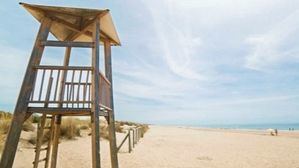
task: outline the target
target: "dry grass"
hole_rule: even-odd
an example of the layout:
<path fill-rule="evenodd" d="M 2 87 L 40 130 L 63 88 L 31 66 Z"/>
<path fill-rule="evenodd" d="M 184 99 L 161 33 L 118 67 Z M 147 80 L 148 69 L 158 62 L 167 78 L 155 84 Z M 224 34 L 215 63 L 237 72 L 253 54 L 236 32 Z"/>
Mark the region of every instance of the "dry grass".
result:
<path fill-rule="evenodd" d="M 109 136 L 108 125 L 106 124 L 100 124 L 100 137 L 107 140 L 108 138 L 109 140 Z"/>
<path fill-rule="evenodd" d="M 61 120 L 63 121 L 62 122 L 60 128 L 60 139 L 62 139 L 73 140 L 77 138 L 75 137 L 81 137 L 81 131 L 80 120 L 73 118 L 65 118 Z M 42 139 L 43 144 L 48 142 L 50 139 L 50 131 L 48 130 L 46 130 L 44 134 L 43 141 Z M 36 144 L 36 136 L 31 136 L 28 142 L 32 144 Z M 50 122 L 48 122 L 47 124 L 46 122 L 46 127 L 48 127 L 50 126 Z"/>
<path fill-rule="evenodd" d="M 78 120 L 77 120 L 73 118 L 67 118 L 63 120 L 62 121 L 60 132 L 60 136 L 63 138 L 70 139 L 75 139 L 75 137 L 79 137 L 81 136 L 81 132 L 80 127 L 78 123 Z"/>
<path fill-rule="evenodd" d="M 11 123 L 11 119 L 1 119 L 0 122 L 0 135 L 4 135 L 7 134 Z"/>
<path fill-rule="evenodd" d="M 116 132 L 124 132 L 123 127 L 123 126 L 128 125 L 126 126 L 141 127 L 142 133 L 141 131 L 142 136 L 141 134 L 142 138 L 144 134 L 149 130 L 149 126 L 147 124 L 143 124 L 137 123 L 126 121 L 117 121 L 115 122 Z"/>
<path fill-rule="evenodd" d="M 145 133 L 149 130 L 149 125 L 145 124 L 141 124 L 142 132 L 141 133 L 141 137 L 143 137 Z"/>
<path fill-rule="evenodd" d="M 124 126 L 120 123 L 122 122 L 117 122 L 116 120 L 115 125 L 115 131 L 119 133 L 125 133 L 125 131 L 122 126 Z"/>
<path fill-rule="evenodd" d="M 0 153 L 1 155 L 4 146 L 4 142 L 6 135 L 7 134 L 9 129 L 12 116 L 11 114 L 6 112 L 0 111 Z"/>
<path fill-rule="evenodd" d="M 91 127 L 90 120 L 84 120 L 76 118 L 63 118 L 61 126 L 60 134 L 60 138 L 69 140 L 72 139 L 76 139 L 76 137 L 80 137 L 81 135 L 81 130 L 90 130 Z M 6 112 L 0 111 L 0 155 L 3 148 L 3 145 L 5 137 L 8 132 L 10 125 L 12 117 L 12 114 Z M 138 127 L 142 127 L 142 135 L 149 129 L 148 125 L 124 121 L 117 121 L 116 120 L 115 125 L 116 132 L 123 133 L 126 131 L 123 128 L 125 125 Z M 23 127 L 23 131 L 36 131 L 35 128 L 32 123 L 36 123 L 40 122 L 40 116 L 34 115 L 33 115 L 24 123 Z M 106 121 L 107 120 L 101 120 L 100 125 L 100 137 L 103 139 L 108 139 L 109 137 L 108 125 Z M 47 130 L 44 135 L 43 142 L 44 143 L 48 142 L 50 138 L 50 132 Z M 33 136 L 27 141 L 32 144 L 36 144 L 36 136 Z M 50 123 L 47 123 L 47 126 L 50 126 Z"/>
<path fill-rule="evenodd" d="M 27 120 L 23 125 L 23 126 L 22 130 L 27 132 L 31 131 L 31 132 L 35 131 L 35 127 L 33 125 L 31 121 Z"/>
<path fill-rule="evenodd" d="M 1 154 L 4 147 L 4 143 L 5 137 L 4 135 L 0 135 L 0 157 L 1 159 Z"/>
<path fill-rule="evenodd" d="M 89 128 L 89 126 L 87 125 L 81 125 L 80 128 L 82 130 L 88 130 Z"/>

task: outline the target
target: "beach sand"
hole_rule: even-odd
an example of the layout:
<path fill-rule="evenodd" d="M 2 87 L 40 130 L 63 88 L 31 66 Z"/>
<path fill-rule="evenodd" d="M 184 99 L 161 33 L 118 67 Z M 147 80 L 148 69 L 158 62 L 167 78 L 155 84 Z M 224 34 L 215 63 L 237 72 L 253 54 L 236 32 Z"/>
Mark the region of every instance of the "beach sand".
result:
<path fill-rule="evenodd" d="M 242 131 L 214 129 L 206 129 L 182 127 L 164 126 L 150 126 L 150 129 L 135 147 L 132 153 L 128 153 L 128 149 L 127 142 L 121 149 L 119 155 L 119 164 L 121 168 L 227 168 L 299 168 L 299 132 L 283 132 L 279 131 L 279 136 L 270 136 L 267 132 L 257 131 Z M 59 155 L 57 168 L 91 168 L 91 148 L 89 136 L 83 136 L 76 140 L 62 141 L 59 147 Z M 34 156 L 33 146 L 21 141 L 16 157 L 14 165 L 15 168 L 25 168 L 32 167 L 32 163 Z M 101 143 L 102 168 L 110 167 L 109 150 L 109 142 L 104 139 Z M 119 144 L 124 134 L 117 134 Z M 26 138 L 26 134 L 21 136 Z"/>

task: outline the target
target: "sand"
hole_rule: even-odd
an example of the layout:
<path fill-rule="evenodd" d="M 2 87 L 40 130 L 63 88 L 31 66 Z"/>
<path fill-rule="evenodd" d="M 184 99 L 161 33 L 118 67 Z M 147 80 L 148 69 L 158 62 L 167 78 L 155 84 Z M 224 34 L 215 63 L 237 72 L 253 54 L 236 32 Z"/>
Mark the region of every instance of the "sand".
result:
<path fill-rule="evenodd" d="M 299 168 L 299 132 L 279 132 L 279 136 L 271 136 L 264 132 L 258 131 L 237 131 L 214 129 L 204 129 L 181 127 L 151 126 L 150 129 L 133 150 L 133 153 L 128 153 L 128 147 L 125 143 L 119 154 L 119 163 L 121 168 L 227 168 Z M 76 140 L 66 141 L 62 141 L 59 149 L 58 168 L 91 168 L 91 159 L 90 136 L 84 136 Z M 15 168 L 23 168 L 32 167 L 34 152 L 31 145 L 22 142 L 19 147 L 14 165 Z M 104 168 L 110 167 L 109 152 L 109 144 L 104 139 L 101 143 L 101 148 L 102 164 Z M 124 135 L 122 134 L 117 134 L 119 142 Z M 26 138 L 26 135 L 21 136 Z"/>

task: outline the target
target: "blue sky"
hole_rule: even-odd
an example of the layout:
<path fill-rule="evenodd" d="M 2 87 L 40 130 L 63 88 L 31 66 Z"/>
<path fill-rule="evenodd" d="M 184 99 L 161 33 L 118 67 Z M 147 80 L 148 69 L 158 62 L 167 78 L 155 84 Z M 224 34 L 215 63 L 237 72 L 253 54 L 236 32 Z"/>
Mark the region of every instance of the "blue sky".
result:
<path fill-rule="evenodd" d="M 162 124 L 221 124 L 244 123 L 286 123 L 299 121 L 299 63 L 299 1 L 283 0 L 244 0 L 240 1 L 226 0 L 145 0 L 107 1 L 86 0 L 58 1 L 31 0 L 25 2 L 49 5 L 59 5 L 91 8 L 109 8 L 111 12 L 123 46 L 113 48 L 113 67 L 116 115 L 116 119 Z M 13 111 L 17 96 L 38 27 L 38 22 L 15 1 L 11 0 L 1 1 L 0 12 L 0 81 L 0 109 Z M 42 63 L 61 63 L 63 51 L 46 50 L 47 54 L 53 56 L 46 59 Z M 87 52 L 78 50 L 77 55 L 72 56 L 71 62 L 75 64 L 90 60 Z"/>

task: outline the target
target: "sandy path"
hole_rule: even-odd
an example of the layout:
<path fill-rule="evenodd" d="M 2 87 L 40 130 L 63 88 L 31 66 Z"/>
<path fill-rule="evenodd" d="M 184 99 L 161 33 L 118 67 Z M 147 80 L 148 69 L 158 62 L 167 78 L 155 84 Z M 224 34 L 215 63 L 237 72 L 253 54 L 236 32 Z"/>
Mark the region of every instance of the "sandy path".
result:
<path fill-rule="evenodd" d="M 224 167 L 233 168 L 299 168 L 299 140 L 298 136 L 288 136 L 284 135 L 276 137 L 261 135 L 253 133 L 222 131 L 214 131 L 172 127 L 152 126 L 149 131 L 136 147 L 131 154 L 127 153 L 127 148 L 126 144 L 119 154 L 120 168 L 222 168 Z M 67 141 L 60 144 L 60 153 L 58 161 L 58 168 L 91 168 L 91 160 L 90 137 L 84 137 L 74 141 Z M 19 168 L 31 167 L 31 163 L 33 159 L 33 150 L 21 147 L 17 155 L 14 167 Z M 108 141 L 101 141 L 101 147 L 103 168 L 110 167 Z"/>

